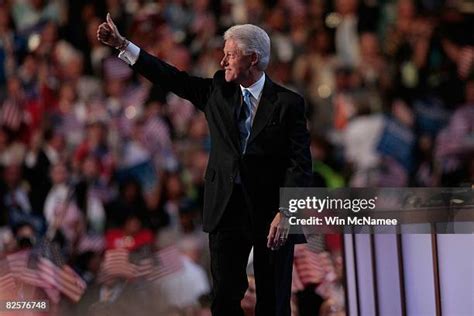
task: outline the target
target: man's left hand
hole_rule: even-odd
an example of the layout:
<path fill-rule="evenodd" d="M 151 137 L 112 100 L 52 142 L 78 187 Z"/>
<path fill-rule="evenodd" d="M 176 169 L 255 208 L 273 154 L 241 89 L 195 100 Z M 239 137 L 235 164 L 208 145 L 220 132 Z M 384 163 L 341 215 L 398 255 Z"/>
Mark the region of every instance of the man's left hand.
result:
<path fill-rule="evenodd" d="M 286 243 L 288 237 L 289 231 L 289 220 L 279 212 L 275 216 L 270 226 L 269 233 L 267 237 L 267 247 L 273 250 L 277 250 Z"/>

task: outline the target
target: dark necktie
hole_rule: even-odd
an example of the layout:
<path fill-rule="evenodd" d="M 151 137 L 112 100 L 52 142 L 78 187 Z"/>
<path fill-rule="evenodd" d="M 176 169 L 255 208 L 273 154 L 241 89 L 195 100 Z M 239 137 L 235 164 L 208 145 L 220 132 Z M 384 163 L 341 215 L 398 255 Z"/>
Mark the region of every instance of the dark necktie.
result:
<path fill-rule="evenodd" d="M 245 154 L 248 139 L 250 135 L 251 127 L 251 106 L 250 94 L 249 90 L 245 89 L 243 91 L 243 100 L 238 116 L 238 127 L 240 136 L 241 152 Z"/>

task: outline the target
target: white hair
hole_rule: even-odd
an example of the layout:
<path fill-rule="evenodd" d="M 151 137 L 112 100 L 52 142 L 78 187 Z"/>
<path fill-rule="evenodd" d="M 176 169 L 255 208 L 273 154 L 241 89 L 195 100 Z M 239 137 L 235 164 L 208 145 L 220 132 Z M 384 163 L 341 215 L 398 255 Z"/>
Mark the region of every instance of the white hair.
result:
<path fill-rule="evenodd" d="M 267 33 L 260 27 L 250 24 L 244 24 L 242 25 L 236 25 L 229 28 L 224 34 L 224 41 L 231 39 L 235 41 L 240 50 L 246 55 L 253 53 L 255 53 L 259 56 L 258 61 L 257 68 L 262 71 L 266 69 L 269 63 L 270 57 L 270 39 Z"/>

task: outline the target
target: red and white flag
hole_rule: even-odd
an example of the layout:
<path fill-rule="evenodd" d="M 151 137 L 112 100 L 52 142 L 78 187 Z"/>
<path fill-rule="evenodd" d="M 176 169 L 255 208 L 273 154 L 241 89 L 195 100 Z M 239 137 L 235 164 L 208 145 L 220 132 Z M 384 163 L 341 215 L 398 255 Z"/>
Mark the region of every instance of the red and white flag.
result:
<path fill-rule="evenodd" d="M 326 271 L 327 262 L 327 258 L 319 254 L 317 254 L 311 251 L 304 245 L 298 245 L 298 247 L 295 247 L 294 258 L 294 266 L 299 279 L 301 283 L 305 286 L 308 284 L 318 284 L 324 279 Z"/>
<path fill-rule="evenodd" d="M 0 293 L 7 293 L 16 290 L 16 283 L 12 273 L 8 272 L 7 273 L 1 276 L 0 277 Z"/>
<path fill-rule="evenodd" d="M 2 259 L 1 261 L 0 259 L 0 297 L 3 298 L 10 293 L 14 292 L 16 290 L 17 286 L 15 278 L 12 272 L 11 271 L 8 261 L 6 259 Z"/>
<path fill-rule="evenodd" d="M 137 266 L 137 270 L 136 277 L 147 277 L 152 273 L 153 273 L 155 267 L 153 258 L 144 258 L 146 259 L 142 259 Z"/>
<path fill-rule="evenodd" d="M 44 258 L 40 258 L 38 262 L 38 270 L 40 275 L 43 280 L 51 286 L 58 290 L 74 302 L 78 302 L 82 296 L 85 291 L 86 287 L 86 283 L 76 273 L 73 269 L 66 265 L 59 267 L 52 262 L 48 259 Z"/>
<path fill-rule="evenodd" d="M 7 99 L 3 104 L 0 110 L 0 125 L 4 125 L 14 131 L 18 130 L 23 120 L 23 111 L 22 107 L 20 103 L 13 100 Z"/>
<path fill-rule="evenodd" d="M 153 281 L 157 280 L 164 277 L 178 273 L 183 269 L 183 261 L 180 252 L 176 246 L 170 246 L 160 250 L 156 252 L 155 256 L 158 263 L 153 272 L 148 275 L 148 280 Z"/>
<path fill-rule="evenodd" d="M 101 266 L 99 278 L 99 283 L 105 283 L 112 280 L 119 278 L 123 278 L 130 279 L 135 277 L 138 273 L 138 267 L 135 265 L 129 262 L 129 251 L 125 249 L 114 249 L 106 251 L 103 262 Z"/>
<path fill-rule="evenodd" d="M 34 269 L 28 268 L 28 261 L 30 253 L 29 249 L 24 251 L 22 251 L 8 255 L 5 261 L 9 270 L 7 275 L 4 276 L 9 276 L 8 278 L 4 278 L 1 280 L 9 282 L 6 284 L 11 284 L 12 280 L 16 284 L 17 280 L 26 284 L 41 288 L 49 295 L 54 293 L 53 288 L 50 284 L 44 282 L 40 275 L 38 271 Z M 59 302 L 54 299 L 58 295 L 53 295 L 51 298 L 53 302 Z M 0 291 L 5 290 L 0 285 Z"/>
<path fill-rule="evenodd" d="M 19 275 L 19 280 L 27 284 L 38 287 L 43 288 L 51 288 L 51 286 L 43 281 L 38 271 L 33 269 L 25 268 L 20 276 Z"/>
<path fill-rule="evenodd" d="M 27 267 L 30 251 L 28 250 L 22 250 L 9 255 L 6 258 L 9 268 L 13 275 L 15 277 L 19 279 L 21 276 L 23 272 Z"/>

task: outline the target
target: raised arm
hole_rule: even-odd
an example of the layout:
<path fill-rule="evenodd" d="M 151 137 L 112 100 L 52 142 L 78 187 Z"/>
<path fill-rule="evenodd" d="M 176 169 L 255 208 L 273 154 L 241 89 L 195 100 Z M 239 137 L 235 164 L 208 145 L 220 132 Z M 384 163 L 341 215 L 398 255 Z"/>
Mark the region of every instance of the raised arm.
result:
<path fill-rule="evenodd" d="M 97 39 L 104 44 L 117 49 L 120 52 L 118 57 L 130 65 L 135 70 L 153 83 L 158 85 L 167 91 L 171 91 L 181 97 L 188 100 L 201 110 L 203 110 L 211 93 L 212 87 L 212 79 L 207 79 L 191 76 L 185 72 L 181 71 L 165 62 L 141 49 L 121 35 L 108 13 L 106 21 L 100 24 L 97 30 Z"/>

